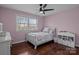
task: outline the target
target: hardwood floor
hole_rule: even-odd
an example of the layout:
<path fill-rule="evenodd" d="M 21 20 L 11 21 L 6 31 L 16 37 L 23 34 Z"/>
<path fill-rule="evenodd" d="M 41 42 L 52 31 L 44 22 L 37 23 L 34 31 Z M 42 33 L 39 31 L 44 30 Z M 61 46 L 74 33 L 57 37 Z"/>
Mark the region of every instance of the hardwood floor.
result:
<path fill-rule="evenodd" d="M 14 55 L 79 55 L 79 48 L 78 47 L 74 48 L 71 48 L 60 44 L 54 43 L 52 42 L 53 41 L 49 42 L 45 44 L 38 46 L 39 47 L 35 50 L 34 48 L 33 50 L 34 46 L 28 42 L 24 42 L 12 45 L 11 50 L 11 54 Z"/>

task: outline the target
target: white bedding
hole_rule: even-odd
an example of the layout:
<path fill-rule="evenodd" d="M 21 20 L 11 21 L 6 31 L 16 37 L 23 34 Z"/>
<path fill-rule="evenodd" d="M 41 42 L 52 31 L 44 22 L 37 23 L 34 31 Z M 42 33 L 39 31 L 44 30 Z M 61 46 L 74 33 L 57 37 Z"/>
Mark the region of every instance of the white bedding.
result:
<path fill-rule="evenodd" d="M 28 36 L 27 41 L 28 41 L 34 45 L 35 47 L 39 45 L 47 42 L 53 40 L 53 36 L 52 33 L 42 32 L 30 32 L 32 33 L 28 33 Z"/>
<path fill-rule="evenodd" d="M 27 35 L 47 35 L 49 33 L 43 32 L 32 32 Z"/>
<path fill-rule="evenodd" d="M 41 39 L 49 35 L 49 33 L 41 32 L 37 32 L 33 33 L 30 33 L 27 35 L 34 36 L 36 37 L 38 41 L 41 40 L 43 40 Z"/>

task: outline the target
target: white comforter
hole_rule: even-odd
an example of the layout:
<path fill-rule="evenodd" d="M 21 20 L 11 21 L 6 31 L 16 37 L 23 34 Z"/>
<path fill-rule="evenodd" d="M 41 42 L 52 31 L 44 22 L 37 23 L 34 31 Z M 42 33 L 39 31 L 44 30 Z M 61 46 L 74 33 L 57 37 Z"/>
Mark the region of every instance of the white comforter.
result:
<path fill-rule="evenodd" d="M 30 33 L 27 35 L 34 36 L 36 37 L 38 41 L 45 37 L 49 35 L 49 33 L 41 32 L 37 32 L 33 33 Z"/>

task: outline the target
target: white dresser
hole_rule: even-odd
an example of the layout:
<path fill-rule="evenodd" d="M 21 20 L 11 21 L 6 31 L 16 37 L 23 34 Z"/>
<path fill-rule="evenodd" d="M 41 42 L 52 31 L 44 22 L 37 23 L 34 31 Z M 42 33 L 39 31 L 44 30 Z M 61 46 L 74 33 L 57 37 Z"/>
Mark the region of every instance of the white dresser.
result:
<path fill-rule="evenodd" d="M 1 33 L 0 34 L 0 55 L 10 55 L 10 49 L 11 37 L 9 32 L 3 32 Z"/>

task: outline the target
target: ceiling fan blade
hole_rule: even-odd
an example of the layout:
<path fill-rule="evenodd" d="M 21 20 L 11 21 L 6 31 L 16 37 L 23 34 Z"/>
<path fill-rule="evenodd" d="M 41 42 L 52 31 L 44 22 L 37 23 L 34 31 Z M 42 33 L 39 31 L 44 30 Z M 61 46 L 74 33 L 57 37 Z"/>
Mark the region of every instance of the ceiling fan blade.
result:
<path fill-rule="evenodd" d="M 44 9 L 44 11 L 51 11 L 55 9 L 53 9 Z"/>
<path fill-rule="evenodd" d="M 45 11 L 43 11 L 43 14 L 45 14 Z"/>
<path fill-rule="evenodd" d="M 39 11 L 42 11 L 42 9 L 41 7 Z"/>
<path fill-rule="evenodd" d="M 43 4 L 40 4 L 41 7 Z"/>
<path fill-rule="evenodd" d="M 47 5 L 48 4 L 44 4 L 43 8 L 45 8 Z"/>

